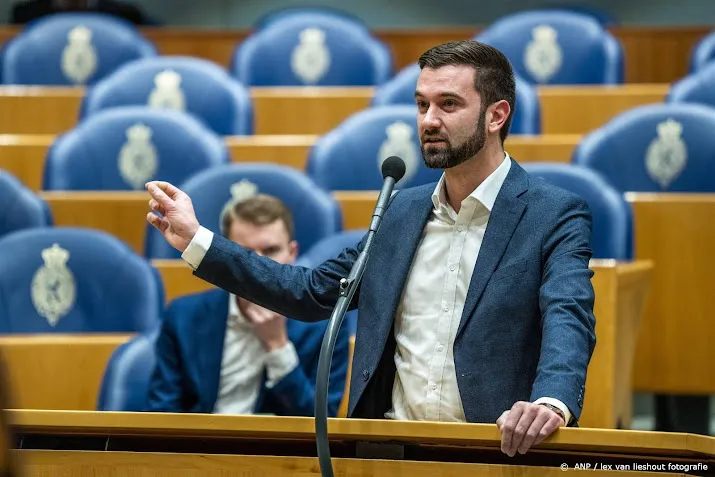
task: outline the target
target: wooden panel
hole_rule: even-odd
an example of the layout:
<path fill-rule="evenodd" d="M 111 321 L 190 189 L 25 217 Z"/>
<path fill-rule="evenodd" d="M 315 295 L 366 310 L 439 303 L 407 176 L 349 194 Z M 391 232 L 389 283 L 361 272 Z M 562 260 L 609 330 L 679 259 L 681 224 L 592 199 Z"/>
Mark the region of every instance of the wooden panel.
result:
<path fill-rule="evenodd" d="M 165 299 L 167 303 L 178 297 L 203 292 L 215 288 L 213 285 L 193 275 L 192 270 L 183 260 L 162 260 L 152 260 L 152 265 L 158 270 L 165 288 Z"/>
<path fill-rule="evenodd" d="M 664 27 L 646 27 L 615 27 L 610 30 L 621 43 L 624 51 L 625 71 L 625 80 L 629 83 L 668 83 L 678 80 L 688 73 L 690 55 L 697 42 L 712 31 L 712 26 Z"/>
<path fill-rule="evenodd" d="M 44 335 L 6 336 L 0 337 L 0 350 L 6 363 L 10 380 L 13 405 L 19 408 L 41 409 L 95 410 L 102 377 L 109 358 L 116 347 L 127 340 L 130 335 Z"/>
<path fill-rule="evenodd" d="M 350 116 L 368 107 L 374 91 L 370 88 L 253 88 L 251 92 L 255 110 L 255 134 L 304 134 L 317 135 L 327 133 Z M 606 87 L 594 86 L 573 87 L 545 86 L 538 88 L 542 114 L 542 134 L 584 134 L 612 119 L 617 114 L 639 105 L 662 102 L 669 89 L 669 84 L 631 85 Z M 54 134 L 66 131 L 76 124 L 83 92 L 83 88 L 40 88 L 0 87 L 0 110 L 11 112 L 0 116 L 0 134 Z"/>
<path fill-rule="evenodd" d="M 711 26 L 658 27 L 643 26 L 633 27 L 615 27 L 610 30 L 623 46 L 625 62 L 625 80 L 630 83 L 669 83 L 683 76 L 686 72 L 691 51 L 698 41 L 713 30 Z M 144 27 L 140 30 L 156 45 L 160 53 L 166 55 L 189 55 L 208 59 L 228 68 L 235 47 L 249 35 L 250 31 L 245 29 L 209 29 L 161 28 Z M 449 41 L 471 38 L 483 29 L 483 25 L 472 27 L 415 29 L 375 29 L 374 34 L 386 43 L 392 52 L 396 71 L 417 61 L 420 55 L 430 47 Z M 0 45 L 19 31 L 16 27 L 2 27 L 0 31 Z"/>
<path fill-rule="evenodd" d="M 252 88 L 255 116 L 255 134 L 323 134 L 334 128 L 351 115 L 369 107 L 373 94 L 373 88 L 317 88 L 288 87 L 284 88 Z"/>
<path fill-rule="evenodd" d="M 19 433 L 44 435 L 65 434 L 108 436 L 175 436 L 187 438 L 222 437 L 282 440 L 313 440 L 315 435 L 314 418 L 293 416 L 289 417 L 257 415 L 222 415 L 131 412 L 110 412 L 34 410 L 8 410 L 8 420 Z M 331 439 L 349 441 L 407 441 L 416 444 L 439 445 L 460 445 L 496 449 L 501 447 L 501 434 L 495 424 L 380 420 L 329 418 L 328 431 Z M 715 437 L 675 433 L 576 428 L 561 428 L 541 443 L 543 450 L 567 450 L 575 452 L 611 453 L 650 455 L 665 454 L 706 458 L 715 456 Z"/>
<path fill-rule="evenodd" d="M 269 162 L 295 168 L 304 172 L 310 149 L 319 138 L 314 135 L 257 135 L 253 136 L 226 136 L 226 142 L 234 162 Z M 8 171 L 34 191 L 41 190 L 44 165 L 47 152 L 56 136 L 50 135 L 0 135 L 0 169 Z M 581 135 L 541 135 L 537 136 L 511 136 L 507 138 L 506 148 L 512 156 L 521 163 L 540 161 L 560 162 L 568 163 L 574 150 L 580 139 Z"/>
<path fill-rule="evenodd" d="M 146 452 L 28 451 L 13 451 L 23 466 L 23 477 L 83 476 L 104 477 L 135 477 L 139 476 L 168 477 L 255 477 L 259 476 L 292 477 L 321 476 L 318 460 L 312 457 L 156 453 Z M 563 477 L 563 471 L 558 467 L 527 466 L 523 465 L 438 462 L 407 460 L 382 460 L 337 458 L 331 463 L 336 476 L 355 477 L 389 476 L 408 475 L 412 477 L 461 477 L 467 475 L 477 475 L 481 477 Z M 680 473 L 637 472 L 641 477 L 686 476 Z M 613 477 L 627 477 L 635 475 L 632 471 L 612 470 L 604 472 Z M 587 475 L 594 469 L 570 469 L 569 474 Z"/>
<path fill-rule="evenodd" d="M 84 89 L 71 87 L 64 88 L 56 87 L 22 87 L 0 86 L 0 134 L 56 134 L 65 132 L 73 128 L 78 122 L 80 106 L 84 93 Z"/>
<path fill-rule="evenodd" d="M 618 114 L 638 106 L 654 103 L 662 103 L 669 90 L 669 85 L 663 84 L 651 85 L 630 85 L 606 87 L 598 86 L 567 87 L 557 86 L 545 86 L 539 87 L 542 115 L 542 134 L 584 134 L 605 124 Z"/>
<path fill-rule="evenodd" d="M 652 292 L 646 306 L 640 339 L 635 358 L 634 386 L 636 390 L 648 392 L 714 394 L 715 390 L 715 375 L 712 371 L 712 364 L 715 360 L 715 348 L 712 344 L 715 328 L 712 311 L 715 307 L 715 296 L 712 292 L 712 271 L 715 267 L 715 257 L 712 253 L 712 245 L 715 241 L 715 194 L 648 194 L 630 193 L 625 196 L 634 208 L 635 256 L 639 259 L 649 259 L 655 262 Z"/>

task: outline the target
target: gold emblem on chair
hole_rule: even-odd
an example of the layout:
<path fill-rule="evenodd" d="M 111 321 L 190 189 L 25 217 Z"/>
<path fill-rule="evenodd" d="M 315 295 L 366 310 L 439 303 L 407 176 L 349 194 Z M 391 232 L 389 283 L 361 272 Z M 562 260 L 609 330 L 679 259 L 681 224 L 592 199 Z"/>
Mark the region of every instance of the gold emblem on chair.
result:
<path fill-rule="evenodd" d="M 543 83 L 547 82 L 558 72 L 561 67 L 563 59 L 563 54 L 560 46 L 557 41 L 558 32 L 550 26 L 546 25 L 536 26 L 532 31 L 532 40 L 527 46 L 525 50 L 524 64 L 528 72 L 539 82 Z"/>
<path fill-rule="evenodd" d="M 682 172 L 685 168 L 687 160 L 687 148 L 681 137 L 683 126 L 678 122 L 672 119 L 662 122 L 657 125 L 657 131 L 658 137 L 651 142 L 646 153 L 646 168 L 650 177 L 659 184 L 662 189 L 666 189 Z"/>
<path fill-rule="evenodd" d="M 119 171 L 124 181 L 134 189 L 142 189 L 145 183 L 151 179 L 156 173 L 159 163 L 158 154 L 154 146 L 151 141 L 152 132 L 151 128 L 143 124 L 135 124 L 126 130 L 127 141 L 123 146 L 120 152 L 119 159 Z"/>
<path fill-rule="evenodd" d="M 317 83 L 325 74 L 329 70 L 330 64 L 330 53 L 324 42 L 325 38 L 325 32 L 317 28 L 307 28 L 300 33 L 300 42 L 294 50 L 291 57 L 291 67 L 295 75 L 308 85 Z"/>
<path fill-rule="evenodd" d="M 31 283 L 31 296 L 33 305 L 40 316 L 44 317 L 53 328 L 62 317 L 68 313 L 74 304 L 76 295 L 76 287 L 75 280 L 71 272 L 66 266 L 70 253 L 56 243 L 41 252 L 45 266 L 39 268 L 35 274 Z"/>
<path fill-rule="evenodd" d="M 76 84 L 85 84 L 95 71 L 97 66 L 97 54 L 95 49 L 91 42 L 92 36 L 92 31 L 84 26 L 80 25 L 71 30 L 68 34 L 68 42 L 62 53 L 61 66 L 64 75 L 71 81 Z"/>
<path fill-rule="evenodd" d="M 387 137 L 378 150 L 377 165 L 380 171 L 384 160 L 391 156 L 397 156 L 403 159 L 406 167 L 406 171 L 403 177 L 397 184 L 405 183 L 412 179 L 418 170 L 421 153 L 416 144 L 413 138 L 415 132 L 411 126 L 402 121 L 397 121 L 387 126 L 385 133 Z"/>
<path fill-rule="evenodd" d="M 222 208 L 219 220 L 221 222 L 225 214 L 237 204 L 258 195 L 258 186 L 250 181 L 244 179 L 230 186 L 230 191 L 231 197 Z"/>
<path fill-rule="evenodd" d="M 180 87 L 182 78 L 179 73 L 172 70 L 164 70 L 156 75 L 154 79 L 155 86 L 150 95 L 148 103 L 150 107 L 178 110 L 185 110 L 186 106 L 185 97 Z"/>

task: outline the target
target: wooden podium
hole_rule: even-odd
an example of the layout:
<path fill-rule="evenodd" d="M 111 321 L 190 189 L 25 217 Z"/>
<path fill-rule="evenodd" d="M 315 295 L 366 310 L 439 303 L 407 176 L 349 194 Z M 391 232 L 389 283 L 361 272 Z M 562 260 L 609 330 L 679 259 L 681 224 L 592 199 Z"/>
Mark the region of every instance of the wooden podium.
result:
<path fill-rule="evenodd" d="M 105 413 L 85 411 L 37 411 L 15 410 L 8 413 L 17 436 L 16 455 L 27 477 L 92 476 L 98 477 L 299 476 L 320 476 L 314 433 L 314 419 L 305 417 L 230 416 L 193 414 Z M 335 475 L 344 477 L 385 476 L 431 477 L 438 476 L 560 476 L 597 470 L 617 476 L 694 475 L 714 475 L 715 438 L 685 434 L 562 428 L 529 453 L 511 458 L 500 452 L 500 436 L 496 425 L 407 422 L 380 420 L 330 419 L 329 430 Z"/>

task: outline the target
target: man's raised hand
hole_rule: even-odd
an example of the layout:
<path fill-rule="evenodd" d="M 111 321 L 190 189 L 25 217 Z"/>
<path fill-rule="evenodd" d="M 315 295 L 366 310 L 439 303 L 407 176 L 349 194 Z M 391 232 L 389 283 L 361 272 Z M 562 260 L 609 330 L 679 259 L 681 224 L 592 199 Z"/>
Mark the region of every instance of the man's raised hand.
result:
<path fill-rule="evenodd" d="M 149 206 L 152 211 L 147 214 L 147 221 L 160 231 L 169 244 L 181 252 L 187 248 L 199 228 L 199 223 L 195 214 L 192 202 L 189 196 L 170 183 L 161 181 L 151 181 L 146 184 L 146 188 L 150 195 Z M 158 212 L 161 216 L 154 213 Z"/>

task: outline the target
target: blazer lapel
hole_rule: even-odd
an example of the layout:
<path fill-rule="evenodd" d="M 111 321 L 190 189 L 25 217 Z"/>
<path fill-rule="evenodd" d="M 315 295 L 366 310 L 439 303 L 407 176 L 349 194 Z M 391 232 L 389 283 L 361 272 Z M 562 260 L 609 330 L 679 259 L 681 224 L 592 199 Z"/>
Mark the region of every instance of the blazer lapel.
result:
<path fill-rule="evenodd" d="M 425 186 L 400 212 L 401 216 L 389 221 L 395 230 L 385 230 L 385 237 L 399 237 L 399 243 L 391 242 L 396 245 L 384 262 L 380 264 L 380 274 L 379 292 L 383 298 L 377 302 L 380 306 L 374 315 L 364 314 L 372 322 L 367 324 L 367 328 L 375 331 L 369 334 L 377 338 L 377 342 L 371 345 L 383 350 L 390 330 L 393 324 L 395 315 L 410 268 L 418 245 L 422 236 L 425 225 L 433 208 L 431 197 L 433 190 Z M 387 224 L 383 221 L 382 228 Z M 380 358 L 379 354 L 376 359 Z"/>
<path fill-rule="evenodd" d="M 199 388 L 200 399 L 205 408 L 205 412 L 211 412 L 217 398 L 228 315 L 228 306 L 229 294 L 223 291 L 217 291 L 207 297 L 203 314 L 198 318 L 195 350 L 197 354 L 196 358 L 199 364 Z"/>
<path fill-rule="evenodd" d="M 457 332 L 457 336 L 459 336 L 472 315 L 477 304 L 482 295 L 487 284 L 501 259 L 526 207 L 526 202 L 518 197 L 528 189 L 528 174 L 512 159 L 511 168 L 493 206 L 475 267 L 473 273 L 463 312 Z"/>

